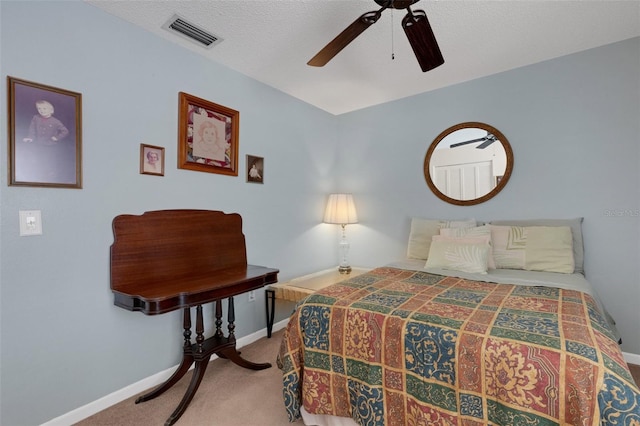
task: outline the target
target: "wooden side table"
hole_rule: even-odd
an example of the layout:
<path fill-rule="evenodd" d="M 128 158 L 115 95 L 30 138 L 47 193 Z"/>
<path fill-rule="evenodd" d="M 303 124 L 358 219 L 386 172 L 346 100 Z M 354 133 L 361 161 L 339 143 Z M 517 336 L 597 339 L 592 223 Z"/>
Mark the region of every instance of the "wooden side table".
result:
<path fill-rule="evenodd" d="M 361 268 L 352 268 L 351 274 L 340 274 L 337 268 L 332 268 L 293 279 L 287 282 L 279 283 L 268 286 L 265 290 L 266 294 L 267 337 L 271 337 L 274 320 L 275 310 L 275 299 L 286 300 L 296 302 L 323 288 L 369 271 L 369 269 Z"/>

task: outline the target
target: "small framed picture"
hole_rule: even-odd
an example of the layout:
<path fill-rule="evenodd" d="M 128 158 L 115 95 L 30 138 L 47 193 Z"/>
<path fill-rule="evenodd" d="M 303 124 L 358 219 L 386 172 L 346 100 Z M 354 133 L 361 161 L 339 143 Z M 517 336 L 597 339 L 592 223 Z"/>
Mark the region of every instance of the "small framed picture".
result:
<path fill-rule="evenodd" d="M 185 93 L 179 92 L 178 154 L 178 168 L 236 176 L 238 176 L 238 148 L 239 112 L 234 110 Z"/>
<path fill-rule="evenodd" d="M 246 156 L 247 168 L 247 182 L 263 184 L 264 180 L 264 158 L 262 157 L 248 155 Z"/>
<path fill-rule="evenodd" d="M 9 186 L 21 186 L 71 188 L 82 189 L 81 141 L 82 137 L 81 114 L 81 94 L 8 76 L 8 97 L 9 105 L 8 122 L 9 138 L 8 149 Z"/>
<path fill-rule="evenodd" d="M 164 148 L 156 146 L 144 144 L 140 144 L 140 173 L 160 176 L 164 176 L 164 161 L 165 157 L 164 152 Z"/>

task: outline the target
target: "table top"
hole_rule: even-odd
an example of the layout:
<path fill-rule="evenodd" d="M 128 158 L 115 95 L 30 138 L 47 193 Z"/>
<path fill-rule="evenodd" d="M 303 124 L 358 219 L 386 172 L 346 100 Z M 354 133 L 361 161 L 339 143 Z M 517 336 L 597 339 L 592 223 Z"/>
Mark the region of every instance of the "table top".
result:
<path fill-rule="evenodd" d="M 148 315 L 160 314 L 182 308 L 200 305 L 223 299 L 263 287 L 277 282 L 278 270 L 254 265 L 248 265 L 243 269 L 236 269 L 222 270 L 210 275 L 193 275 L 180 280 L 161 280 L 146 286 L 139 286 L 128 289 L 114 290 L 114 304 L 127 310 L 140 311 Z"/>
<path fill-rule="evenodd" d="M 218 211 L 184 209 L 151 211 L 140 215 L 118 215 L 113 221 L 114 241 L 110 249 L 111 287 L 114 294 L 114 304 L 125 309 L 142 312 L 149 315 L 159 314 L 182 308 L 194 306 L 230 297 L 277 282 L 278 269 L 247 264 L 245 238 L 242 232 L 242 217 L 236 213 L 228 214 Z"/>

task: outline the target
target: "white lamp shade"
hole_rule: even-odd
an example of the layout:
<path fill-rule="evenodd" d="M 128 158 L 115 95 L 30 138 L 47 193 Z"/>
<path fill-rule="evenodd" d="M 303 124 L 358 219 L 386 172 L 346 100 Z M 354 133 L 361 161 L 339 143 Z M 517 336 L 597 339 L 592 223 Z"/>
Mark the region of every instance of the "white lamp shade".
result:
<path fill-rule="evenodd" d="M 330 194 L 324 216 L 323 223 L 338 224 L 342 225 L 357 223 L 358 219 L 352 194 Z"/>

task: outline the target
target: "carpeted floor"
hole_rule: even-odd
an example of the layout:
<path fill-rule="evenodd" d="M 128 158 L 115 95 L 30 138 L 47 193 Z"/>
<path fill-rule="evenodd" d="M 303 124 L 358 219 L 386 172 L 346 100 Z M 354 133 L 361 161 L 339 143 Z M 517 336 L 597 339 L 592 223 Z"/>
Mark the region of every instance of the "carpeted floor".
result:
<path fill-rule="evenodd" d="M 217 359 L 210 363 L 200 386 L 187 410 L 175 424 L 177 426 L 284 426 L 288 425 L 303 426 L 302 422 L 289 423 L 282 398 L 282 375 L 275 363 L 283 331 L 281 330 L 268 339 L 266 337 L 240 349 L 243 357 L 253 362 L 271 362 L 273 367 L 259 371 L 248 370 L 238 366 L 227 360 Z M 76 424 L 82 426 L 163 425 L 182 399 L 191 378 L 192 372 L 188 372 L 177 384 L 160 396 L 152 400 L 139 404 L 134 403 L 136 396 L 123 401 Z"/>
<path fill-rule="evenodd" d="M 273 367 L 260 371 L 253 371 L 242 368 L 227 360 L 219 359 L 212 361 L 209 365 L 199 389 L 186 411 L 178 421 L 175 426 L 203 426 L 207 425 L 224 426 L 303 426 L 302 422 L 289 423 L 283 404 L 281 373 L 275 363 L 283 331 L 273 333 L 272 339 L 263 338 L 240 349 L 244 358 L 254 362 L 271 362 Z M 156 399 L 139 404 L 134 403 L 136 396 L 119 403 L 76 424 L 82 426 L 162 425 L 178 405 L 188 385 L 192 374 L 190 371 L 179 383 Z M 640 386 L 640 366 L 631 364 L 629 366 L 636 383 Z"/>

